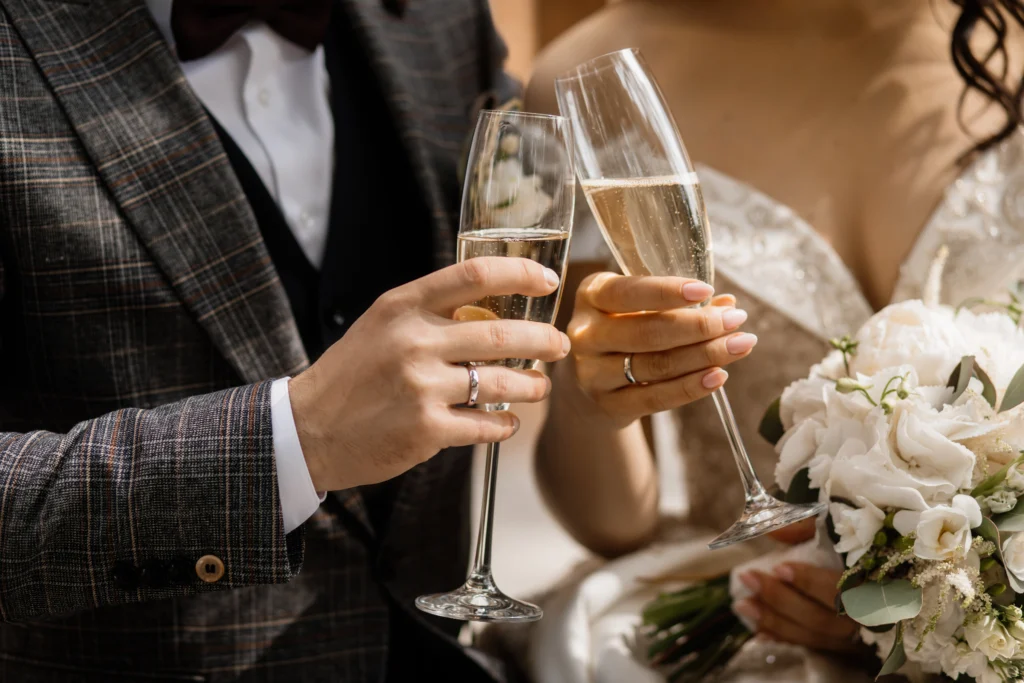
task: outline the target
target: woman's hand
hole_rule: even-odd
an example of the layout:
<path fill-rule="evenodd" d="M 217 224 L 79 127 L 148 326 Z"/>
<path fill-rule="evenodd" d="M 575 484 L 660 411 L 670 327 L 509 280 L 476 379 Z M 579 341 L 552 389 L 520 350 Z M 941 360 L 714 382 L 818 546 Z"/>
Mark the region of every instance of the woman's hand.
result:
<path fill-rule="evenodd" d="M 753 571 L 741 575 L 740 579 L 755 595 L 734 605 L 736 612 L 757 624 L 758 634 L 776 640 L 805 646 L 817 650 L 852 654 L 860 651 L 862 647 L 856 639 L 859 628 L 854 621 L 837 613 L 835 603 L 840 572 L 800 563 L 784 563 L 774 568 L 774 575 Z"/>
<path fill-rule="evenodd" d="M 816 528 L 816 518 L 812 517 L 776 530 L 768 533 L 768 535 L 775 540 L 790 545 L 796 545 L 810 540 L 815 536 Z"/>
<path fill-rule="evenodd" d="M 724 384 L 728 375 L 722 368 L 748 355 L 757 341 L 756 335 L 735 332 L 748 316 L 736 307 L 732 296 L 716 297 L 709 306 L 694 308 L 713 294 L 713 289 L 703 282 L 674 277 L 632 277 L 603 272 L 592 275 L 583 281 L 578 289 L 573 317 L 568 326 L 580 386 L 603 413 L 625 426 L 640 417 L 675 408 L 706 396 Z M 630 384 L 624 372 L 624 360 L 631 354 L 632 373 L 638 384 Z"/>

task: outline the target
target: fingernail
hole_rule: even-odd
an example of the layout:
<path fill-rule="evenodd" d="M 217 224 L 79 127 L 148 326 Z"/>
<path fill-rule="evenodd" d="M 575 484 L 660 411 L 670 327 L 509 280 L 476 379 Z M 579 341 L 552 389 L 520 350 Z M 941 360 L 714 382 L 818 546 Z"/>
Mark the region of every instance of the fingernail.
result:
<path fill-rule="evenodd" d="M 549 268 L 545 268 L 544 273 L 545 279 L 548 285 L 552 287 L 557 287 L 559 283 L 560 279 L 556 272 Z"/>
<path fill-rule="evenodd" d="M 795 580 L 795 574 L 792 568 L 787 565 L 783 564 L 775 567 L 773 572 L 780 580 L 790 583 Z"/>
<path fill-rule="evenodd" d="M 743 573 L 745 574 L 740 574 L 739 579 L 750 591 L 756 594 L 760 593 L 761 583 L 759 579 L 752 573 Z"/>
<path fill-rule="evenodd" d="M 571 342 L 569 338 L 566 334 L 562 333 L 562 349 L 563 355 L 567 355 L 571 348 Z"/>
<path fill-rule="evenodd" d="M 512 419 L 513 423 L 513 435 L 519 431 L 521 425 L 520 420 L 517 415 L 511 414 Z"/>
<path fill-rule="evenodd" d="M 741 325 L 747 320 L 748 316 L 747 312 L 741 309 L 730 309 L 722 313 L 722 319 L 725 330 L 731 330 L 735 329 Z"/>
<path fill-rule="evenodd" d="M 733 355 L 739 355 L 750 351 L 756 344 L 758 340 L 756 335 L 748 333 L 741 333 L 729 338 L 726 342 L 726 347 L 729 353 Z"/>
<path fill-rule="evenodd" d="M 714 290 L 710 285 L 702 282 L 690 282 L 683 286 L 682 291 L 685 298 L 689 301 L 696 302 L 700 302 L 705 300 L 713 294 Z"/>
<path fill-rule="evenodd" d="M 724 384 L 728 377 L 728 373 L 720 369 L 713 369 L 702 377 L 702 385 L 707 389 L 711 390 L 716 389 Z"/>
<path fill-rule="evenodd" d="M 750 601 L 745 600 L 737 603 L 733 606 L 733 609 L 739 616 L 744 617 L 755 623 L 760 620 L 760 610 Z"/>

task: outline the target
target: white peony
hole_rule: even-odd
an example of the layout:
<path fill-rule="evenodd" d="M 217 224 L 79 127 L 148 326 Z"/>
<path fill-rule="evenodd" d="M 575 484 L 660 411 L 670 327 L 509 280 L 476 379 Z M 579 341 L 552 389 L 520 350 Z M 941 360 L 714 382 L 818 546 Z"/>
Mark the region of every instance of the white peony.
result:
<path fill-rule="evenodd" d="M 1000 657 L 1011 660 L 1017 653 L 1017 642 L 1007 631 L 998 618 L 985 614 L 976 620 L 972 620 L 964 626 L 964 638 L 972 649 L 982 653 L 989 659 Z"/>
<path fill-rule="evenodd" d="M 965 555 L 970 550 L 972 541 L 971 530 L 981 524 L 982 518 L 980 506 L 974 498 L 966 495 L 956 495 L 950 505 L 937 506 L 920 512 L 903 510 L 896 513 L 893 524 L 897 531 L 905 536 L 916 532 L 914 553 L 919 559 L 944 561 Z"/>
<path fill-rule="evenodd" d="M 819 417 L 824 413 L 826 391 L 834 386 L 833 380 L 814 376 L 794 382 L 784 390 L 780 399 L 780 417 L 783 427 L 788 430 L 809 418 Z"/>
<path fill-rule="evenodd" d="M 847 553 L 846 565 L 851 568 L 871 547 L 876 534 L 883 528 L 885 513 L 867 501 L 861 499 L 856 502 L 863 504 L 862 508 L 855 508 L 839 503 L 831 503 L 830 512 L 836 534 L 841 538 L 834 548 L 840 554 Z"/>
<path fill-rule="evenodd" d="M 911 300 L 888 306 L 873 316 L 856 334 L 857 350 L 850 363 L 851 373 L 873 375 L 885 369 L 905 364 L 913 364 L 922 385 L 945 385 L 953 369 L 963 356 L 971 353 L 970 345 L 954 321 L 953 310 L 947 307 L 928 307 L 920 300 Z"/>
<path fill-rule="evenodd" d="M 1024 532 L 1009 535 L 1003 543 L 1002 552 L 1005 569 L 1010 586 L 1015 593 L 1024 593 Z"/>

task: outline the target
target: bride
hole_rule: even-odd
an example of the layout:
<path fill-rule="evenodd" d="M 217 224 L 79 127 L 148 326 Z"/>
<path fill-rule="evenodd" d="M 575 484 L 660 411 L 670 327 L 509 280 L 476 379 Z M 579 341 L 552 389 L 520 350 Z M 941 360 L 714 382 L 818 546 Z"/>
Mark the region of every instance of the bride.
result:
<path fill-rule="evenodd" d="M 579 288 L 574 306 L 564 306 L 574 356 L 556 366 L 549 418 L 537 452 L 537 480 L 553 513 L 573 536 L 609 562 L 543 598 L 547 617 L 531 631 L 528 662 L 535 681 L 567 683 L 662 680 L 639 665 L 627 646 L 640 606 L 658 591 L 645 577 L 719 572 L 762 551 L 766 543 L 799 542 L 813 535 L 808 525 L 788 529 L 770 540 L 711 553 L 705 543 L 735 520 L 742 507 L 742 489 L 712 401 L 692 402 L 725 380 L 754 464 L 764 481 L 772 482 L 775 454 L 757 435 L 757 423 L 769 403 L 824 355 L 828 339 L 852 332 L 886 302 L 919 296 L 929 265 L 942 244 L 950 249 L 942 290 L 947 304 L 1006 287 L 1024 276 L 1024 137 L 1021 133 L 1021 42 L 1024 2 L 1007 0 L 718 0 L 619 0 L 570 30 L 542 54 L 526 97 L 530 111 L 555 111 L 553 79 L 584 60 L 619 49 L 638 46 L 658 78 L 700 176 L 712 228 L 719 293 L 706 314 L 713 333 L 729 332 L 714 343 L 689 347 L 682 312 L 626 313 L 683 306 L 688 293 L 666 278 L 623 278 L 607 272 L 611 260 L 585 207 L 579 219 L 568 286 Z M 870 681 L 848 658 L 865 657 L 855 646 L 856 627 L 832 607 L 838 572 L 792 563 L 741 575 L 750 595 L 736 608 L 759 632 L 718 681 Z M 630 352 L 635 379 L 647 385 L 629 385 L 622 362 Z M 667 496 L 674 471 L 679 471 L 680 496 Z M 760 339 L 750 358 L 722 371 Z M 733 331 L 749 316 L 748 332 Z"/>

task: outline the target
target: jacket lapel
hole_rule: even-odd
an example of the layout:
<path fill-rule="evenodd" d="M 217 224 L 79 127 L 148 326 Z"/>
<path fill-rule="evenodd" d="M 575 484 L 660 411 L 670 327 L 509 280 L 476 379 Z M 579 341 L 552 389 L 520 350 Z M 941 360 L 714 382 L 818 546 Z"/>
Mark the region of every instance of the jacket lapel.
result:
<path fill-rule="evenodd" d="M 297 373 L 308 364 L 288 301 L 261 236 L 255 218 L 206 114 L 189 86 L 171 50 L 156 29 L 142 0 L 77 0 L 73 2 L 38 0 L 7 0 L 5 7 L 109 190 L 181 300 L 246 383 Z"/>

